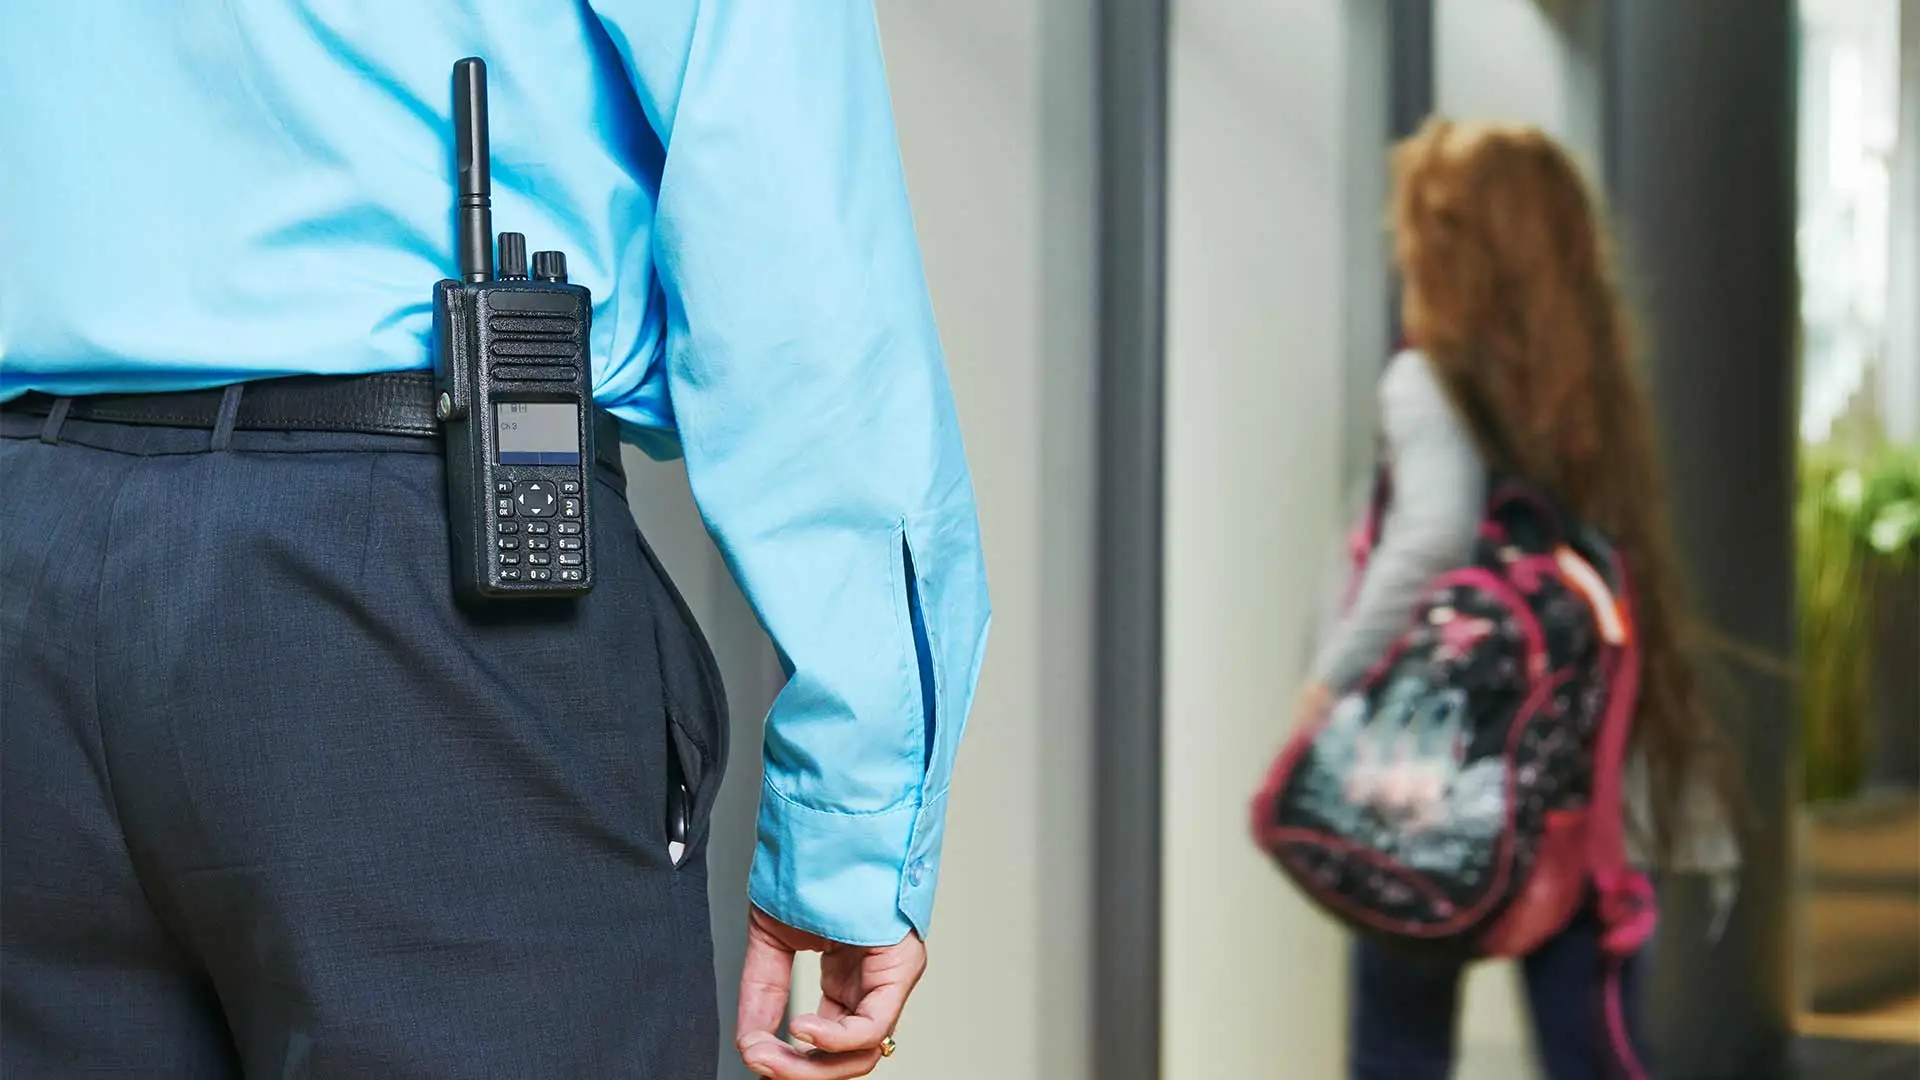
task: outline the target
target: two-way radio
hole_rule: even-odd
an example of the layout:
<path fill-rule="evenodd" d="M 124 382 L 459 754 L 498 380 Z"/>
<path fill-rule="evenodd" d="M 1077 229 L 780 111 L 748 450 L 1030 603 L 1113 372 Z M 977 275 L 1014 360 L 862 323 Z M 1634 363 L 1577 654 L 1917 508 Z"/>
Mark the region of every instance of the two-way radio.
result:
<path fill-rule="evenodd" d="M 498 277 L 493 250 L 485 61 L 473 56 L 456 62 L 453 73 L 459 269 L 464 281 L 442 280 L 435 285 L 433 317 L 437 410 L 445 438 L 453 580 L 456 592 L 468 600 L 578 597 L 594 584 L 590 476 L 596 457 L 590 362 L 591 297 L 587 288 L 567 283 L 566 258 L 559 250 L 534 252 L 529 280 L 525 236 L 508 231 L 498 235 Z M 670 752 L 666 805 L 667 857 L 677 866 L 686 855 L 692 800 L 676 755 Z"/>
<path fill-rule="evenodd" d="M 590 355 L 591 299 L 588 288 L 567 283 L 566 260 L 561 251 L 534 252 L 530 279 L 524 235 L 501 232 L 496 278 L 491 216 L 490 156 L 485 63 L 472 56 L 457 62 L 453 71 L 459 269 L 464 281 L 442 280 L 434 288 L 433 323 L 437 410 L 445 438 L 453 581 L 457 593 L 470 600 L 572 597 L 586 593 L 593 585 L 591 478 L 595 457 Z"/>

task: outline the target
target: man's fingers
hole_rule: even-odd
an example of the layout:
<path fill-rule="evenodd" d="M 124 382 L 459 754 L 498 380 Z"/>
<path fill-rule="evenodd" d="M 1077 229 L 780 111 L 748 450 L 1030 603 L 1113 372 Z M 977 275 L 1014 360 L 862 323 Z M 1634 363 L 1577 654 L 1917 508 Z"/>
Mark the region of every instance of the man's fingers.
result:
<path fill-rule="evenodd" d="M 742 972 L 737 1019 L 738 1044 L 744 1052 L 751 1044 L 764 1040 L 778 1041 L 776 1034 L 785 1018 L 792 976 L 793 954 L 765 935 L 750 932 Z"/>
<path fill-rule="evenodd" d="M 880 1046 L 896 1026 L 907 999 L 925 968 L 926 953 L 916 935 L 891 948 L 873 949 L 842 946 L 785 927 L 756 909 L 750 924 L 748 954 L 743 969 L 738 1047 L 745 1062 L 756 1074 L 776 1080 L 850 1080 L 868 1075 L 881 1060 Z M 794 1039 L 811 1045 L 805 1049 L 783 1042 L 776 1034 L 789 997 L 794 949 L 822 950 L 822 1004 L 817 1012 L 793 1019 L 790 1030 Z"/>
<path fill-rule="evenodd" d="M 832 1019 L 813 1014 L 794 1018 L 790 1026 L 793 1035 L 824 1051 L 833 1053 L 854 1052 L 877 1049 L 890 1030 L 870 1018 L 854 1014 Z"/>
<path fill-rule="evenodd" d="M 877 1050 L 837 1053 L 798 1050 L 776 1039 L 756 1043 L 743 1049 L 743 1057 L 748 1067 L 761 1076 L 777 1080 L 850 1080 L 870 1074 L 881 1059 Z"/>
<path fill-rule="evenodd" d="M 839 1016 L 810 1014 L 795 1018 L 791 1023 L 792 1033 L 824 1051 L 838 1053 L 876 1050 L 897 1025 L 906 1000 L 908 987 L 898 982 L 873 987 L 858 1004 L 852 1013 Z"/>
<path fill-rule="evenodd" d="M 851 1014 L 859 1003 L 846 1004 L 841 1001 L 829 985 L 830 980 L 823 979 L 823 992 L 816 1011 L 793 1019 L 789 1029 L 795 1037 L 808 1042 L 812 1041 L 811 1027 L 816 1025 L 818 1020 L 836 1021 Z M 845 1047 L 834 1047 L 835 1050 L 850 1049 Z"/>

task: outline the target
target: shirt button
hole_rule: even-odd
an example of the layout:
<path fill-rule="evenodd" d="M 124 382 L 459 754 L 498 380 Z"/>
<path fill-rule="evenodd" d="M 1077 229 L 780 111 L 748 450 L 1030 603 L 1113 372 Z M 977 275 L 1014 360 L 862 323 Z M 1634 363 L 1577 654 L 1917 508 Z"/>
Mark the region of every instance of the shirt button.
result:
<path fill-rule="evenodd" d="M 925 874 L 925 860 L 915 859 L 907 869 L 907 878 L 910 886 L 919 887 L 923 882 Z"/>

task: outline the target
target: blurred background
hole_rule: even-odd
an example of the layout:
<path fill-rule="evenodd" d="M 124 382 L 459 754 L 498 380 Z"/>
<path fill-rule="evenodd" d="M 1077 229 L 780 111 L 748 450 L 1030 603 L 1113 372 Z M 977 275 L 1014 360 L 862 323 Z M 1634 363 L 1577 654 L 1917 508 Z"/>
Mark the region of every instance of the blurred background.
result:
<path fill-rule="evenodd" d="M 1383 219 L 1386 149 L 1430 112 L 1536 123 L 1573 147 L 1615 213 L 1662 424 L 1680 542 L 1707 617 L 1755 651 L 1794 662 L 1795 678 L 1735 671 L 1728 721 L 1753 791 L 1754 837 L 1733 918 L 1715 937 L 1703 882 L 1668 879 L 1652 1018 L 1667 1077 L 1920 1076 L 1920 199 L 1920 0 L 879 0 L 907 172 L 978 488 L 996 609 L 993 643 L 955 785 L 930 970 L 881 1074 L 901 1080 L 1124 1080 L 1342 1076 L 1346 984 L 1344 938 L 1284 884 L 1246 839 L 1245 802 L 1280 737 L 1372 441 L 1373 382 L 1396 339 Z M 713 638 L 734 700 L 735 758 L 713 843 L 722 1015 L 731 1016 L 752 833 L 760 718 L 779 681 L 772 653 L 705 538 L 678 471 L 632 460 L 635 507 Z M 1512 970 L 1488 964 L 1470 980 L 1458 1076 L 1502 1080 L 1533 1075 Z"/>

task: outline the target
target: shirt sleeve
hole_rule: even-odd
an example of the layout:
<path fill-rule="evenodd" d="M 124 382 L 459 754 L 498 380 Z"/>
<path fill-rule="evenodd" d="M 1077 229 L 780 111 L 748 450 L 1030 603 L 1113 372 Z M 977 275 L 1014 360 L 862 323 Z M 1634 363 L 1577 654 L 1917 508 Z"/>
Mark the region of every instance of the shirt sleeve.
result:
<path fill-rule="evenodd" d="M 1362 677 L 1406 627 L 1422 592 L 1435 577 L 1470 557 L 1486 496 L 1485 467 L 1473 439 L 1424 355 L 1407 351 L 1396 358 L 1382 378 L 1380 392 L 1383 431 L 1393 479 L 1391 499 L 1381 523 L 1381 540 L 1370 556 L 1354 603 L 1321 653 L 1312 673 L 1314 680 L 1341 691 Z"/>
<path fill-rule="evenodd" d="M 667 305 L 666 380 L 694 495 L 710 533 L 778 649 L 789 678 L 767 719 L 763 783 L 750 900 L 780 921 L 845 943 L 880 946 L 928 929 L 940 858 L 949 776 L 978 675 L 990 617 L 974 496 L 915 236 L 871 0 L 724 0 L 679 4 L 595 4 L 665 150 L 654 242 Z"/>

